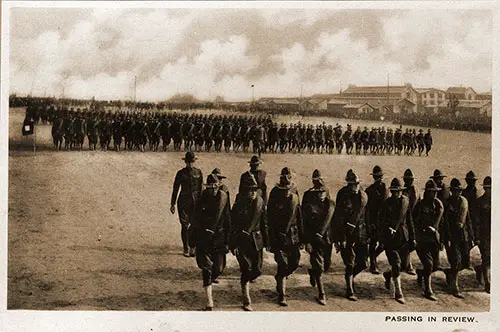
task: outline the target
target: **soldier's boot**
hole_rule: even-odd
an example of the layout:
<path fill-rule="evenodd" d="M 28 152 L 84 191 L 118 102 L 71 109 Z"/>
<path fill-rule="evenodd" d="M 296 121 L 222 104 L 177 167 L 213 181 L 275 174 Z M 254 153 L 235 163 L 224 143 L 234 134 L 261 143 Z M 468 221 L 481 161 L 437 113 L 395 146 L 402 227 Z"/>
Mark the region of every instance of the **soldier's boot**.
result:
<path fill-rule="evenodd" d="M 282 277 L 276 276 L 275 278 L 277 282 L 276 291 L 277 289 L 278 297 L 278 304 L 281 306 L 288 306 L 285 296 L 285 290 L 286 286 L 285 283 L 285 279 Z"/>
<path fill-rule="evenodd" d="M 370 254 L 370 272 L 373 274 L 380 274 L 380 272 L 378 268 L 378 266 L 376 253 L 375 251 Z"/>
<path fill-rule="evenodd" d="M 437 301 L 437 297 L 435 296 L 433 291 L 432 288 L 431 283 L 432 277 L 430 273 L 429 275 L 425 276 L 423 276 L 425 290 L 424 288 L 424 297 L 432 301 Z"/>
<path fill-rule="evenodd" d="M 451 288 L 451 277 L 450 272 L 451 274 L 451 269 L 447 268 L 442 270 L 445 275 L 446 284 L 448 288 Z"/>
<path fill-rule="evenodd" d="M 416 272 L 417 277 L 416 281 L 419 286 L 422 287 L 423 274 L 423 270 L 421 269 L 417 269 Z"/>
<path fill-rule="evenodd" d="M 244 312 L 245 311 L 253 311 L 253 309 L 251 306 L 251 300 L 249 292 L 249 282 L 245 282 L 242 286 L 243 305 Z"/>
<path fill-rule="evenodd" d="M 185 257 L 189 257 L 189 253 L 188 234 L 188 230 L 186 227 L 182 227 L 181 230 L 181 237 L 183 245 L 183 254 Z"/>
<path fill-rule="evenodd" d="M 204 286 L 205 294 L 206 294 L 207 302 L 205 309 L 205 311 L 212 311 L 213 309 L 214 303 L 213 305 L 212 289 L 212 285 L 207 285 L 209 286 Z"/>
<path fill-rule="evenodd" d="M 345 276 L 346 286 L 346 298 L 350 300 L 351 301 L 357 301 L 357 297 L 354 294 L 353 283 L 353 279 L 354 279 L 353 275 L 347 275 Z"/>
<path fill-rule="evenodd" d="M 397 277 L 393 277 L 395 293 L 394 292 L 394 297 L 397 302 L 401 304 L 405 304 L 405 300 L 402 292 L 401 285 L 401 277 L 399 276 Z"/>
<path fill-rule="evenodd" d="M 449 273 L 450 285 L 450 290 L 452 295 L 457 298 L 463 299 L 464 297 L 462 293 L 460 293 L 458 283 L 458 270 L 454 269 L 452 271 L 451 269 Z"/>
<path fill-rule="evenodd" d="M 490 267 L 485 267 L 487 266 L 483 267 L 483 272 L 482 272 L 484 280 L 485 288 L 486 293 L 490 294 Z"/>
<path fill-rule="evenodd" d="M 308 269 L 309 278 L 310 284 L 313 288 L 314 287 L 316 286 L 316 277 L 314 271 L 312 269 Z"/>
<path fill-rule="evenodd" d="M 389 271 L 384 272 L 383 274 L 385 281 L 385 288 L 388 290 L 390 290 L 391 286 L 391 272 Z"/>
<path fill-rule="evenodd" d="M 483 284 L 483 269 L 481 265 L 479 265 L 474 267 L 476 280 L 480 286 L 481 285 Z"/>
<path fill-rule="evenodd" d="M 412 275 L 416 275 L 416 273 L 415 269 L 414 269 L 409 256 L 408 254 L 408 264 L 406 269 L 406 273 Z"/>
<path fill-rule="evenodd" d="M 316 283 L 318 288 L 318 296 L 316 299 L 318 303 L 322 305 L 326 305 L 326 298 L 324 286 L 320 275 L 317 275 L 315 279 L 316 279 Z"/>
<path fill-rule="evenodd" d="M 190 247 L 189 250 L 189 257 L 195 257 L 196 255 L 196 248 L 194 247 Z"/>

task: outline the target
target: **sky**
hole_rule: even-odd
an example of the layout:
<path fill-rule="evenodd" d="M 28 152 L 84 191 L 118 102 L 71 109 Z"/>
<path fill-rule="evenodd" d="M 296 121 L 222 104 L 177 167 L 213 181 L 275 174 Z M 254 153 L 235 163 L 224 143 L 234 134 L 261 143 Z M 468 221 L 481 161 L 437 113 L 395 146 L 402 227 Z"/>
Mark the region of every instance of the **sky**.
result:
<path fill-rule="evenodd" d="M 471 86 L 478 92 L 490 91 L 492 83 L 492 11 L 475 9 L 459 10 L 429 9 L 401 10 L 351 9 L 347 10 L 311 9 L 133 9 L 73 8 L 12 8 L 10 20 L 10 92 L 25 95 L 84 98 L 133 100 L 135 78 L 137 100 L 148 101 L 166 100 L 177 93 L 189 93 L 202 100 L 213 100 L 217 95 L 232 101 L 266 97 L 288 97 L 307 96 L 317 93 L 337 93 L 349 85 L 386 85 L 388 77 L 391 85 L 410 83 L 415 87 L 433 87 L 446 89 L 450 86 Z"/>

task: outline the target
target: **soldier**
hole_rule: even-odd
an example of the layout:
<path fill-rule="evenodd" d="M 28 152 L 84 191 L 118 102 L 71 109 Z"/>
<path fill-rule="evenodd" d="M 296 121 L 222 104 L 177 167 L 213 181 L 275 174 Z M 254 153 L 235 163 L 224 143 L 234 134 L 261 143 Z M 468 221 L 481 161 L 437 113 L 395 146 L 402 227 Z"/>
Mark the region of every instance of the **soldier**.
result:
<path fill-rule="evenodd" d="M 491 242 L 491 177 L 487 176 L 483 181 L 484 194 L 476 200 L 477 213 L 475 215 L 476 219 L 474 223 L 475 229 L 474 233 L 475 235 L 475 242 L 478 246 L 481 254 L 481 265 L 475 267 L 476 274 L 476 278 L 480 284 L 484 281 L 485 290 L 489 295 L 490 291 L 490 264 Z"/>
<path fill-rule="evenodd" d="M 230 231 L 231 231 L 231 212 L 229 206 L 229 200 L 227 194 L 219 189 L 219 183 L 217 177 L 213 174 L 209 174 L 207 178 L 206 187 L 201 194 L 194 211 L 192 227 L 190 231 L 190 241 L 196 245 L 196 260 L 198 267 L 202 270 L 203 284 L 207 298 L 206 310 L 210 312 L 213 308 L 212 287 L 212 283 L 220 274 L 225 256 L 228 252 Z"/>
<path fill-rule="evenodd" d="M 468 202 L 469 209 L 469 213 L 471 222 L 475 222 L 477 220 L 475 214 L 476 216 L 476 202 L 479 196 L 477 191 L 476 184 L 477 178 L 474 172 L 471 169 L 466 175 L 465 180 L 467 184 L 466 188 L 462 192 L 462 196 L 466 198 Z M 472 232 L 474 229 L 474 225 L 472 225 Z"/>
<path fill-rule="evenodd" d="M 315 169 L 312 176 L 313 187 L 305 192 L 302 201 L 302 209 L 306 246 L 306 250 L 310 255 L 310 261 L 311 267 L 308 271 L 310 278 L 310 283 L 312 287 L 318 286 L 318 293 L 317 302 L 322 305 L 326 305 L 326 299 L 324 286 L 321 277 L 322 273 L 326 272 L 331 262 L 332 245 L 330 227 L 331 229 L 331 221 L 336 203 L 330 199 L 328 191 L 325 187 L 320 171 Z"/>
<path fill-rule="evenodd" d="M 423 199 L 417 202 L 413 212 L 413 219 L 415 230 L 416 247 L 417 253 L 424 269 L 417 269 L 417 282 L 420 284 L 423 277 L 425 286 L 424 295 L 428 300 L 438 301 L 432 290 L 431 279 L 432 272 L 438 270 L 439 264 L 440 240 L 440 235 L 439 231 L 444 209 L 442 203 L 437 197 L 437 193 L 440 189 L 432 179 L 426 182 Z"/>
<path fill-rule="evenodd" d="M 440 189 L 438 193 L 437 198 L 445 205 L 447 204 L 449 196 L 450 196 L 450 191 L 443 181 L 444 177 L 447 175 L 443 175 L 441 171 L 438 169 L 436 169 L 433 174 L 434 175 L 429 178 L 433 179 L 439 189 Z"/>
<path fill-rule="evenodd" d="M 361 190 L 359 184 L 360 182 L 354 171 L 348 170 L 346 178 L 347 185 L 341 189 L 337 194 L 336 201 L 336 206 L 333 217 L 332 224 L 332 238 L 338 252 L 340 250 L 345 267 L 346 297 L 352 301 L 357 301 L 357 297 L 354 294 L 353 282 L 355 276 L 364 270 L 367 266 L 367 256 L 368 254 L 365 219 L 365 209 L 367 204 L 368 198 L 365 192 Z"/>
<path fill-rule="evenodd" d="M 409 201 L 409 208 L 411 212 L 412 212 L 416 204 L 420 199 L 420 196 L 415 187 L 413 183 L 415 179 L 411 170 L 412 169 L 406 169 L 403 176 L 404 186 L 402 193 L 404 196 L 408 197 Z M 413 275 L 417 275 L 412 265 L 411 258 L 411 253 L 413 250 L 411 247 L 408 254 L 407 263 L 407 267 L 403 266 L 403 268 L 408 274 Z"/>
<path fill-rule="evenodd" d="M 390 191 L 392 195 L 382 205 L 380 216 L 380 221 L 381 241 L 384 246 L 388 261 L 391 266 L 391 271 L 384 272 L 385 284 L 386 288 L 390 290 L 391 280 L 391 276 L 393 281 L 395 290 L 394 297 L 397 302 L 404 304 L 405 302 L 401 288 L 401 280 L 400 275 L 401 269 L 407 266 L 407 259 L 409 255 L 409 249 L 415 246 L 415 241 L 410 202 L 408 198 L 402 195 L 403 188 L 399 179 L 395 178 L 391 181 Z"/>
<path fill-rule="evenodd" d="M 250 166 L 250 170 L 242 174 L 240 178 L 239 192 L 242 192 L 243 188 L 242 189 L 242 184 L 245 178 L 249 177 L 251 175 L 254 177 L 258 184 L 258 188 L 257 192 L 263 199 L 265 204 L 267 204 L 267 185 L 265 181 L 266 179 L 266 171 L 259 169 L 262 162 L 258 156 L 254 155 L 249 162 Z"/>
<path fill-rule="evenodd" d="M 421 129 L 420 128 L 419 133 L 416 137 L 416 141 L 418 146 L 418 150 L 419 156 L 421 156 L 424 150 L 425 143 L 424 138 L 423 130 Z"/>
<path fill-rule="evenodd" d="M 300 259 L 300 248 L 304 241 L 302 219 L 299 198 L 292 191 L 293 186 L 291 180 L 291 176 L 280 176 L 280 182 L 271 190 L 268 203 L 268 208 L 269 234 L 271 251 L 274 253 L 275 260 L 278 266 L 275 278 L 277 283 L 276 288 L 278 295 L 278 301 L 279 305 L 284 306 L 288 305 L 285 298 L 286 290 L 286 278 L 294 272 L 298 268 Z"/>
<path fill-rule="evenodd" d="M 426 151 L 426 156 L 428 156 L 432 146 L 433 142 L 432 138 L 431 131 L 429 128 L 428 131 L 424 136 L 424 140 Z"/>
<path fill-rule="evenodd" d="M 183 244 L 183 252 L 185 257 L 195 257 L 195 252 L 194 247 L 190 248 L 188 236 L 188 230 L 191 224 L 192 214 L 196 203 L 201 193 L 203 177 L 201 170 L 193 166 L 196 159 L 194 152 L 188 151 L 183 159 L 186 163 L 186 167 L 178 171 L 175 177 L 171 201 L 171 205 L 170 210 L 173 215 L 175 212 L 175 205 L 177 201 L 179 219 L 181 224 L 181 237 Z M 181 190 L 178 201 L 177 196 L 180 186 Z"/>
<path fill-rule="evenodd" d="M 268 248 L 268 230 L 265 205 L 261 196 L 257 194 L 258 185 L 253 175 L 243 179 L 242 188 L 244 191 L 238 193 L 231 213 L 232 227 L 232 234 L 230 244 L 230 249 L 237 259 L 240 267 L 241 275 L 240 279 L 243 297 L 243 309 L 246 311 L 252 311 L 250 295 L 249 294 L 249 283 L 261 275 L 263 259 L 263 248 Z"/>
<path fill-rule="evenodd" d="M 382 246 L 378 247 L 379 235 L 378 223 L 380 210 L 383 202 L 387 199 L 389 194 L 386 185 L 383 181 L 383 172 L 380 166 L 375 165 L 371 174 L 375 182 L 369 186 L 365 191 L 368 197 L 368 202 L 366 212 L 367 213 L 366 222 L 369 239 L 370 272 L 373 274 L 380 274 L 377 262 L 377 256 L 383 251 Z"/>
<path fill-rule="evenodd" d="M 469 237 L 473 235 L 470 232 L 470 217 L 467 199 L 461 195 L 463 189 L 459 180 L 455 177 L 451 182 L 451 196 L 449 197 L 447 206 L 444 213 L 444 224 L 442 236 L 442 240 L 445 244 L 446 251 L 448 260 L 450 265 L 450 269 L 444 270 L 446 277 L 447 283 L 453 296 L 463 299 L 463 295 L 459 292 L 458 281 L 458 275 L 459 271 L 469 266 L 470 258 L 469 254 L 470 246 Z"/>
<path fill-rule="evenodd" d="M 220 190 L 226 193 L 228 197 L 228 202 L 230 210 L 231 209 L 229 188 L 223 183 L 223 179 L 227 177 L 223 175 L 222 174 L 219 168 L 215 168 L 211 173 L 217 176 L 219 183 L 219 190 Z M 224 256 L 224 258 L 221 271 L 220 270 L 220 274 L 222 274 L 226 266 L 226 256 Z M 217 284 L 219 283 L 218 279 L 213 279 L 213 283 Z"/>

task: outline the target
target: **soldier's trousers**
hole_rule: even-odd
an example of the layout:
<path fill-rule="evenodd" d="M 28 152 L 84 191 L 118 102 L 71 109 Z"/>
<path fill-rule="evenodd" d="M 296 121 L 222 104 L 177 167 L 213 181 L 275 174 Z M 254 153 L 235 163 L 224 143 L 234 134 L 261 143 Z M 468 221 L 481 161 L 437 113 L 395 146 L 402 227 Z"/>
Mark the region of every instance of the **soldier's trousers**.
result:
<path fill-rule="evenodd" d="M 406 269 L 408 262 L 409 252 L 408 247 L 409 246 L 405 245 L 399 248 L 395 248 L 390 246 L 389 247 L 385 246 L 385 251 L 388 261 L 391 266 L 391 276 L 395 278 L 399 276 L 402 268 Z"/>
<path fill-rule="evenodd" d="M 469 247 L 468 243 L 464 241 L 452 241 L 450 247 L 446 249 L 447 256 L 451 269 L 458 271 L 463 269 L 469 267 L 470 260 Z"/>
<path fill-rule="evenodd" d="M 236 257 L 240 267 L 241 276 L 240 280 L 242 285 L 255 279 L 262 274 L 263 254 L 263 250 L 248 249 L 246 250 L 239 251 Z"/>
<path fill-rule="evenodd" d="M 292 245 L 286 246 L 274 252 L 274 257 L 276 262 L 278 266 L 276 275 L 278 278 L 282 278 L 286 277 L 290 275 L 298 268 L 300 259 L 300 253 L 299 244 Z"/>
<path fill-rule="evenodd" d="M 368 256 L 368 248 L 367 244 L 353 244 L 347 243 L 346 247 L 341 248 L 341 256 L 345 266 L 345 275 L 347 276 L 356 275 L 362 271 L 368 266 L 367 262 Z"/>
<path fill-rule="evenodd" d="M 479 247 L 480 252 L 481 256 L 481 260 L 483 268 L 484 267 L 488 267 L 488 269 L 491 265 L 491 245 L 490 240 L 486 241 L 482 241 L 480 246 Z"/>
<path fill-rule="evenodd" d="M 417 254 L 423 266 L 423 275 L 425 276 L 429 275 L 434 271 L 438 270 L 440 263 L 439 258 L 440 246 L 437 242 L 432 242 L 422 243 L 418 242 L 417 249 L 416 247 Z"/>
<path fill-rule="evenodd" d="M 184 250 L 189 250 L 188 230 L 191 224 L 191 220 L 194 207 L 194 203 L 190 202 L 183 202 L 178 204 L 178 211 L 179 219 L 181 226 L 181 237 L 183 245 Z"/>
<path fill-rule="evenodd" d="M 212 281 L 216 279 L 220 275 L 223 268 L 224 260 L 226 253 L 224 249 L 216 249 L 208 247 L 202 246 L 198 246 L 196 249 L 196 260 L 198 267 L 202 270 L 203 284 L 204 287 L 212 284 Z"/>
<path fill-rule="evenodd" d="M 312 250 L 310 254 L 310 259 L 311 269 L 315 275 L 320 276 L 328 268 L 331 261 L 331 251 L 332 246 L 327 244 L 312 244 Z"/>

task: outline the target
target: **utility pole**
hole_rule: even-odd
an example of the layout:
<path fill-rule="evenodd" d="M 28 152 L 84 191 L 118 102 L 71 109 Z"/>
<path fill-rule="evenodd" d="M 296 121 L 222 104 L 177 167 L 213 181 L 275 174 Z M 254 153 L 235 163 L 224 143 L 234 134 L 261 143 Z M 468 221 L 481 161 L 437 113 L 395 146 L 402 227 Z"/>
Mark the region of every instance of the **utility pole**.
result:
<path fill-rule="evenodd" d="M 134 76 L 134 112 L 136 112 L 136 88 L 137 78 L 138 77 Z"/>

